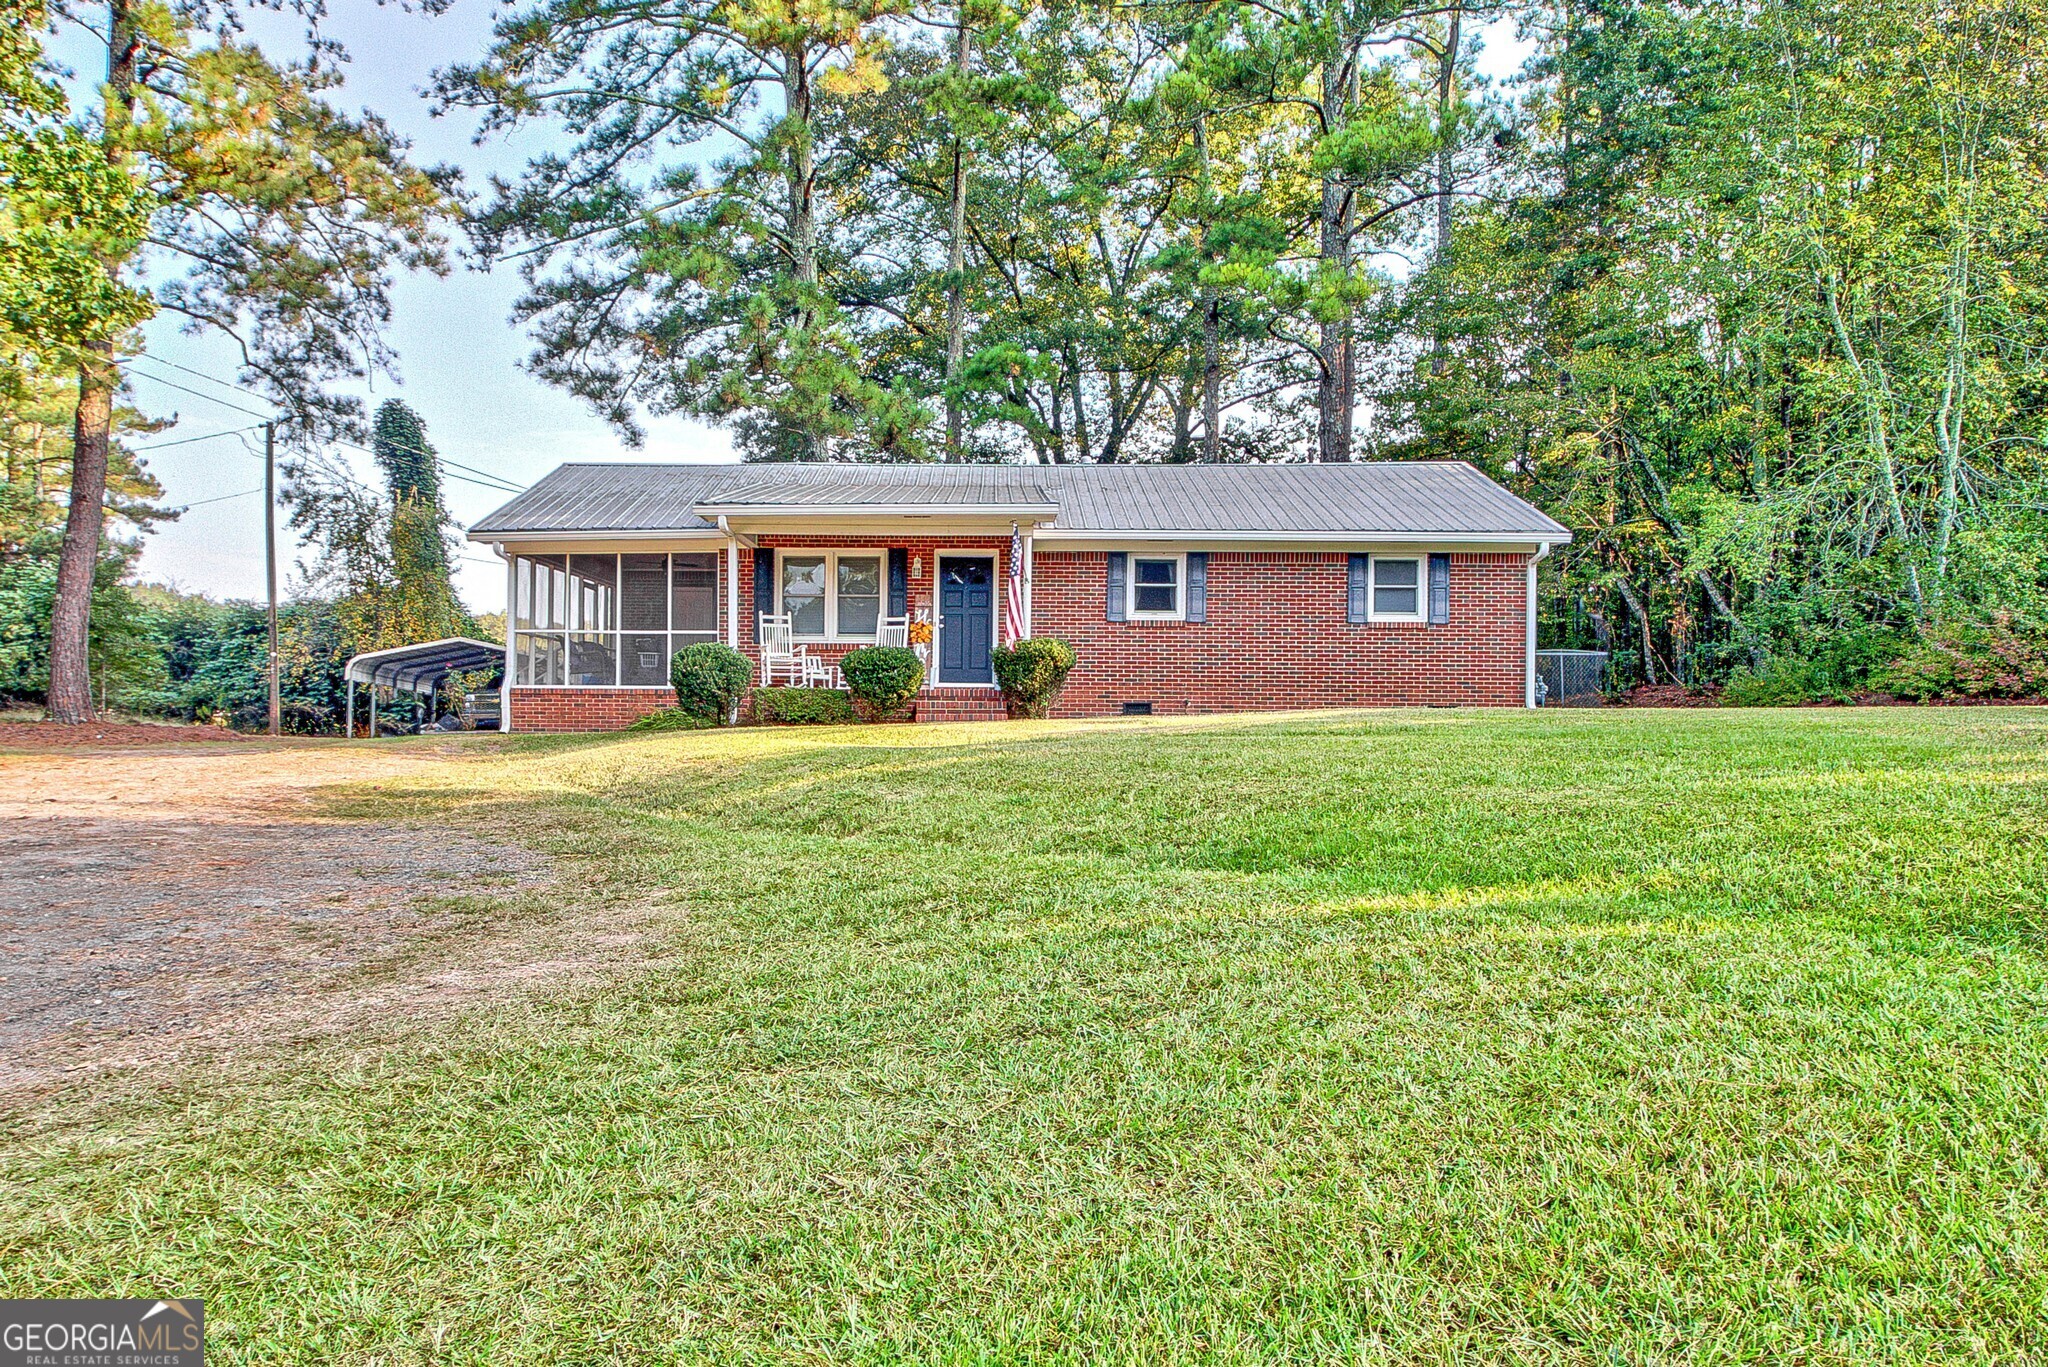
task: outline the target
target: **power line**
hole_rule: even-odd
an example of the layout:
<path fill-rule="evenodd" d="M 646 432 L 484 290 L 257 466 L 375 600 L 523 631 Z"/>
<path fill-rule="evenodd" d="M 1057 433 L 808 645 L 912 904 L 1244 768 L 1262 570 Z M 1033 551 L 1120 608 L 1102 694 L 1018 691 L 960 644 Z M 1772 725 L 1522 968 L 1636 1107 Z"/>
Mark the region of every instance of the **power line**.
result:
<path fill-rule="evenodd" d="M 131 369 L 131 373 L 140 378 L 149 379 L 156 383 L 238 412 L 267 421 L 272 420 L 270 415 L 241 406 L 149 373 L 145 371 L 136 371 Z"/>
<path fill-rule="evenodd" d="M 218 496 L 194 501 L 180 505 L 181 510 L 250 496 L 264 492 L 261 487 L 238 493 Z"/>
<path fill-rule="evenodd" d="M 145 359 L 206 381 L 267 402 L 272 402 L 269 396 L 234 382 L 223 380 L 216 376 L 145 352 L 139 352 L 131 359 Z"/>
<path fill-rule="evenodd" d="M 135 359 L 145 359 L 220 386 L 258 399 L 267 403 L 273 402 L 267 396 L 243 386 L 145 352 L 139 353 Z M 508 492 L 519 493 L 525 491 L 522 487 L 492 472 L 456 461 L 440 453 L 407 446 L 398 447 L 412 454 L 434 458 L 445 465 L 491 481 L 495 481 Z M 333 443 L 375 455 L 375 449 L 335 438 Z M 143 372 L 144 376 L 162 384 L 170 382 Z M 190 390 L 183 390 L 188 393 L 197 393 Z"/>
<path fill-rule="evenodd" d="M 138 453 L 229 437 L 261 429 L 256 427 L 247 428 L 207 434 L 128 448 L 131 452 Z"/>

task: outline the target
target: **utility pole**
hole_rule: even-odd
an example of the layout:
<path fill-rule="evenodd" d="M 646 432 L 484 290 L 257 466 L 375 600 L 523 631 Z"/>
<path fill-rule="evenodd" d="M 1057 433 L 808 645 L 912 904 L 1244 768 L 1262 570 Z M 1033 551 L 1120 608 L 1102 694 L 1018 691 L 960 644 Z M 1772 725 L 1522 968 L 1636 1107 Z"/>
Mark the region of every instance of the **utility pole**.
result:
<path fill-rule="evenodd" d="M 275 738 L 281 734 L 278 626 L 278 593 L 275 525 L 275 422 L 265 422 L 265 538 L 268 599 L 267 619 L 268 637 L 268 733 Z"/>

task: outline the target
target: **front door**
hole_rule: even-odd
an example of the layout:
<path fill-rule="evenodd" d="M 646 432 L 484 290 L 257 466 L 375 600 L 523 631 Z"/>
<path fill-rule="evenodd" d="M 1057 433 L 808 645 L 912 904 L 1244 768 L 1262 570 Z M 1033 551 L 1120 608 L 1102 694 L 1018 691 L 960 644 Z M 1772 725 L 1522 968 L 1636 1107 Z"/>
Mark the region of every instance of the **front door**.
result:
<path fill-rule="evenodd" d="M 991 658 L 994 624 L 994 560 L 990 557 L 941 557 L 939 561 L 939 684 L 993 683 Z"/>

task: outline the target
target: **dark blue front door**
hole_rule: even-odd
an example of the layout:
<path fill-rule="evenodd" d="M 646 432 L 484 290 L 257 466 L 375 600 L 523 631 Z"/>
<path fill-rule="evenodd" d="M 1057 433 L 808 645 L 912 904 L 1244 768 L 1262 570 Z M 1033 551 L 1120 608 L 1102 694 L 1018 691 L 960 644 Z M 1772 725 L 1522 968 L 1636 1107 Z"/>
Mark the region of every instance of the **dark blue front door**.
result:
<path fill-rule="evenodd" d="M 992 558 L 943 558 L 940 562 L 940 614 L 938 683 L 993 683 L 990 652 L 993 640 L 994 614 L 994 563 Z"/>

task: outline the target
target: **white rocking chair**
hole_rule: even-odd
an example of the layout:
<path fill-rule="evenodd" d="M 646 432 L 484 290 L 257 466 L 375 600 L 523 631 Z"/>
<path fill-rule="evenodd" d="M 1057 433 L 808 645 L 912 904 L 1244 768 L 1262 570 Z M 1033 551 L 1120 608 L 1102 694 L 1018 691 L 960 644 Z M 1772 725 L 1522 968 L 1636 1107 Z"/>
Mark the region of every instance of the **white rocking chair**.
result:
<path fill-rule="evenodd" d="M 810 664 L 808 654 L 794 645 L 792 620 L 788 614 L 762 614 L 759 619 L 760 660 L 763 686 L 776 687 L 778 674 L 790 685 L 804 684 Z"/>
<path fill-rule="evenodd" d="M 879 625 L 876 642 L 877 646 L 898 647 L 906 647 L 908 643 L 908 632 L 910 619 L 906 617 L 885 617 Z"/>

